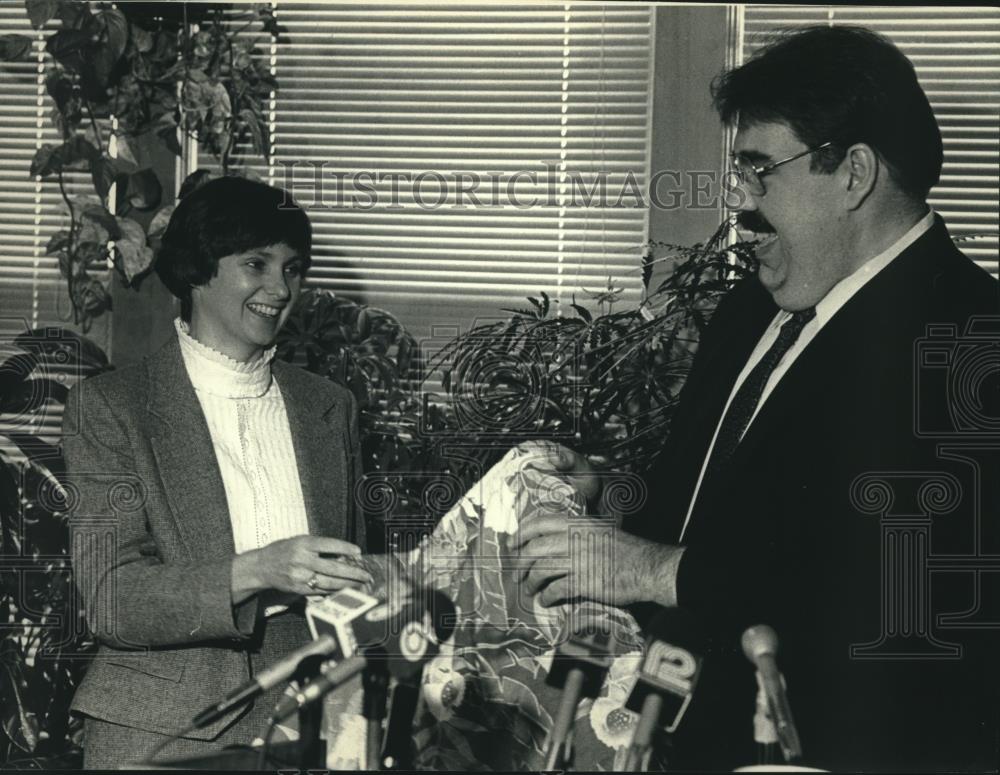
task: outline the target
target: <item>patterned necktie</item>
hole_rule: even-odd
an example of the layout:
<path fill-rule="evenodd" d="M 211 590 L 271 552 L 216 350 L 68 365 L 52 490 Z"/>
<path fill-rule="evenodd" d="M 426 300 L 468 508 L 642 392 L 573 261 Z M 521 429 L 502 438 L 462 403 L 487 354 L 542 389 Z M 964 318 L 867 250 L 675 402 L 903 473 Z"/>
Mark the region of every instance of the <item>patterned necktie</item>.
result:
<path fill-rule="evenodd" d="M 805 325 L 815 317 L 815 308 L 809 308 L 796 312 L 782 325 L 777 338 L 762 358 L 754 367 L 740 386 L 728 408 L 720 427 L 705 474 L 706 479 L 721 470 L 733 454 L 751 420 L 758 405 L 769 377 L 782 358 L 798 338 Z"/>

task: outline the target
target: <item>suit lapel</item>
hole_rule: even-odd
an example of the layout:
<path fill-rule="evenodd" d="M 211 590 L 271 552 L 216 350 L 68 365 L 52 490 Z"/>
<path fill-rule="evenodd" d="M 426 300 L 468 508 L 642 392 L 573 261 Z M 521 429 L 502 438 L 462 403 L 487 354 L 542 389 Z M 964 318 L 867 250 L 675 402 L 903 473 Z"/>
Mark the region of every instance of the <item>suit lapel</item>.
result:
<path fill-rule="evenodd" d="M 344 427 L 345 413 L 328 391 L 317 391 L 314 382 L 298 369 L 276 360 L 272 369 L 284 399 L 311 535 L 344 536 L 347 530 L 348 498 L 354 495 L 348 492 L 348 449 L 346 443 L 348 428 Z"/>
<path fill-rule="evenodd" d="M 173 511 L 178 528 L 191 554 L 196 557 L 233 555 L 235 549 L 228 505 L 225 490 L 208 427 L 195 391 L 187 375 L 177 339 L 173 338 L 150 360 L 148 365 L 151 387 L 148 411 L 151 418 L 151 444 L 168 501 Z"/>

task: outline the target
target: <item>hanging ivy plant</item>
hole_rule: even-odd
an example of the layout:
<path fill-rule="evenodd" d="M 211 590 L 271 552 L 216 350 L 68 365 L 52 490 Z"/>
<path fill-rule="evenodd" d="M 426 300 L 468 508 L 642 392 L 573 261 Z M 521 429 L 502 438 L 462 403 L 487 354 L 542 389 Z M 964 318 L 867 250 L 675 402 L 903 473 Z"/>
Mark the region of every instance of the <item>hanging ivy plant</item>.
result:
<path fill-rule="evenodd" d="M 226 173 L 240 148 L 247 144 L 266 159 L 269 141 L 263 107 L 278 85 L 259 55 L 260 39 L 279 41 L 284 28 L 278 25 L 269 4 L 251 4 L 238 10 L 228 3 L 113 3 L 70 0 L 26 0 L 25 8 L 34 30 L 47 29 L 45 85 L 53 106 L 49 117 L 61 136 L 61 143 L 42 145 L 32 159 L 29 174 L 58 184 L 69 218 L 69 226 L 54 233 L 46 246 L 47 254 L 57 256 L 73 308 L 74 322 L 87 331 L 93 319 L 112 307 L 108 284 L 99 279 L 109 262 L 126 285 L 135 287 L 150 270 L 154 258 L 147 231 L 129 214 L 157 209 L 163 194 L 153 169 L 139 165 L 136 139 L 153 134 L 175 154 L 181 154 L 180 137 L 189 136 L 214 156 Z M 32 53 L 32 38 L 20 35 L 0 35 L 0 60 L 25 61 Z M 95 195 L 72 196 L 67 187 L 68 171 L 89 171 Z M 162 225 L 166 215 L 152 219 L 151 232 Z"/>

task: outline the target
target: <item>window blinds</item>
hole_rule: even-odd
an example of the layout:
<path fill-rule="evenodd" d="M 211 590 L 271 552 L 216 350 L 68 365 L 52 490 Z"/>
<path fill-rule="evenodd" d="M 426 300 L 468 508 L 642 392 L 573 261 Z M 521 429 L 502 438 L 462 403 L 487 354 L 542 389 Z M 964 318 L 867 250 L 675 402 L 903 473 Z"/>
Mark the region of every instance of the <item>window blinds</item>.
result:
<path fill-rule="evenodd" d="M 0 34 L 19 34 L 33 38 L 31 53 L 27 61 L 0 63 L 0 183 L 0 360 L 1 365 L 20 350 L 12 341 L 28 329 L 51 327 L 72 328 L 72 310 L 56 256 L 46 256 L 46 245 L 54 232 L 69 225 L 57 183 L 30 178 L 30 163 L 37 149 L 44 143 L 58 144 L 62 141 L 50 120 L 51 100 L 45 89 L 45 34 L 32 30 L 23 2 L 0 4 Z M 62 416 L 61 405 L 49 401 L 43 411 L 34 416 L 0 413 L 0 452 L 19 459 L 19 452 L 3 438 L 7 432 L 30 432 L 51 443 L 58 435 Z M 36 368 L 30 376 L 54 379 L 68 386 L 75 380 L 74 368 L 62 369 L 56 363 Z M 94 194 L 88 172 L 70 172 L 65 175 L 69 195 Z M 108 316 L 98 320 L 87 336 L 107 351 Z"/>
<path fill-rule="evenodd" d="M 1000 206 L 1000 9 L 991 7 L 748 6 L 744 7 L 742 53 L 746 58 L 770 39 L 769 32 L 778 28 L 818 23 L 863 25 L 889 37 L 910 58 L 937 117 L 943 136 L 945 154 L 941 180 L 928 197 L 932 207 L 944 217 L 953 236 L 964 238 L 958 247 L 994 275 L 998 273 L 998 217 Z"/>
<path fill-rule="evenodd" d="M 288 28 L 287 41 L 271 48 L 271 65 L 280 86 L 270 109 L 271 163 L 248 157 L 250 173 L 290 190 L 309 213 L 315 230 L 314 262 L 309 283 L 394 312 L 417 338 L 429 337 L 437 326 L 466 328 L 477 319 L 504 316 L 501 308 L 529 306 L 524 298 L 545 292 L 567 309 L 572 300 L 596 310 L 588 293 L 621 287 L 619 304 L 637 304 L 642 290 L 640 265 L 649 216 L 644 196 L 649 164 L 653 7 L 637 5 L 545 5 L 279 4 L 275 5 L 278 22 Z"/>

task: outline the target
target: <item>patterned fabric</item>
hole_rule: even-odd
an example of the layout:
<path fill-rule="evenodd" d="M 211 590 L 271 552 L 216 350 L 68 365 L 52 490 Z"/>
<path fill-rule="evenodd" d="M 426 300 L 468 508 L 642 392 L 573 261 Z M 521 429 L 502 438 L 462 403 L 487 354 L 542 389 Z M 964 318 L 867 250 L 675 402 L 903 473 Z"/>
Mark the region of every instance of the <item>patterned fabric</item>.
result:
<path fill-rule="evenodd" d="M 725 466 L 742 438 L 753 416 L 769 377 L 786 353 L 796 341 L 803 328 L 816 315 L 814 307 L 794 312 L 782 326 L 777 338 L 758 363 L 750 372 L 735 394 L 721 423 L 706 469 L 706 478 L 715 474 Z"/>
<path fill-rule="evenodd" d="M 543 608 L 521 590 L 517 554 L 511 550 L 518 527 L 539 516 L 556 513 L 583 518 L 585 508 L 580 494 L 553 471 L 543 444 L 533 443 L 514 448 L 448 512 L 422 546 L 395 559 L 369 556 L 364 562 L 377 578 L 370 591 L 375 594 L 384 589 L 390 566 L 400 559 L 412 580 L 439 590 L 455 602 L 459 620 L 453 635 L 424 670 L 421 705 L 414 726 L 417 768 L 439 770 L 539 770 L 544 764 L 543 749 L 562 690 L 545 683 L 559 643 L 579 628 L 597 624 L 614 634 L 616 657 L 597 698 L 581 701 L 576 714 L 573 769 L 621 771 L 637 717 L 623 708 L 641 661 L 642 638 L 634 618 L 624 611 L 592 602 Z M 357 680 L 328 696 L 326 708 L 327 766 L 333 769 L 364 768 L 365 720 L 360 716 L 361 686 Z M 274 740 L 295 739 L 294 723 L 276 733 Z"/>

